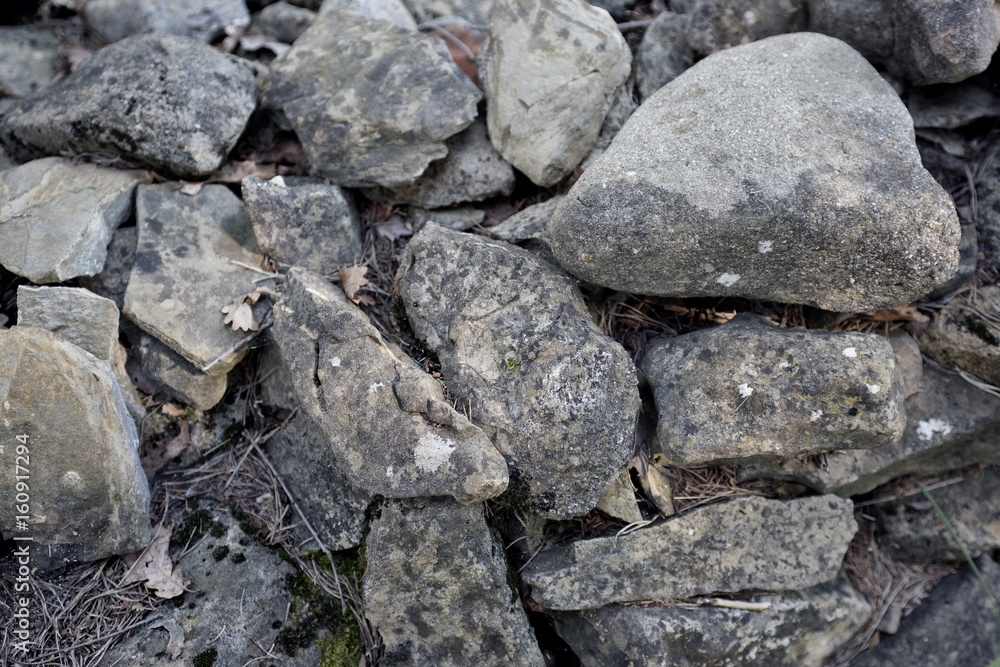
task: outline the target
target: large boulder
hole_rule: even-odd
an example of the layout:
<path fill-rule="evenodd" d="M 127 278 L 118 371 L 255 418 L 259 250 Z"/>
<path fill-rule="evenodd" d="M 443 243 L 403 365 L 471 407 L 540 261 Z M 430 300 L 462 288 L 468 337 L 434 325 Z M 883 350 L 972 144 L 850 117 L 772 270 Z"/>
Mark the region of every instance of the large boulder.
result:
<path fill-rule="evenodd" d="M 33 540 L 32 565 L 44 569 L 78 561 L 87 561 L 139 550 L 149 544 L 149 487 L 139 462 L 137 432 L 108 361 L 99 359 L 48 331 L 20 326 L 0 331 L 0 461 L 8 473 L 0 478 L 0 494 L 8 500 L 0 511 L 0 531 L 6 540 L 26 536 Z"/>
<path fill-rule="evenodd" d="M 331 460 L 328 466 L 338 466 L 360 488 L 391 498 L 450 495 L 467 504 L 500 495 L 508 485 L 508 470 L 503 458 L 482 431 L 445 402 L 443 387 L 398 348 L 390 349 L 364 313 L 320 275 L 295 268 L 289 272 L 282 301 L 276 306 L 271 334 L 296 391 L 303 414 L 322 428 L 324 450 L 310 455 Z"/>
<path fill-rule="evenodd" d="M 383 664 L 463 667 L 474 664 L 486 667 L 540 667 L 545 664 L 516 590 L 511 590 L 509 567 L 502 546 L 486 524 L 483 505 L 462 506 L 450 500 L 421 499 L 409 501 L 388 501 L 378 507 L 366 544 L 367 569 L 363 584 L 366 614 L 378 629 L 384 643 Z"/>
<path fill-rule="evenodd" d="M 480 92 L 455 64 L 442 40 L 382 21 L 366 18 L 352 9 L 337 9 L 321 13 L 293 47 L 273 62 L 262 90 L 262 105 L 281 111 L 297 134 L 314 168 L 337 185 L 400 187 L 413 183 L 433 161 L 447 156 L 445 140 L 470 125 L 476 116 Z"/>
<path fill-rule="evenodd" d="M 631 71 L 631 53 L 615 22 L 607 13 L 580 0 L 497 0 L 490 17 L 489 36 L 479 53 L 478 71 L 487 99 L 487 119 L 491 141 L 501 155 L 538 185 L 551 186 L 563 179 L 583 160 L 594 146 L 611 105 Z"/>
<path fill-rule="evenodd" d="M 104 268 L 108 245 L 116 228 L 130 216 L 133 210 L 133 194 L 137 184 L 152 182 L 152 173 L 138 170 L 120 170 L 89 164 L 75 165 L 65 158 L 51 157 L 33 161 L 6 171 L 0 185 L 0 263 L 8 270 L 37 283 L 61 282 L 82 275 L 93 276 Z"/>
<path fill-rule="evenodd" d="M 892 444 L 902 435 L 906 423 L 902 380 L 889 341 L 880 335 L 816 330 L 783 329 L 758 316 L 743 313 L 722 326 L 668 339 L 650 348 L 641 367 L 654 392 L 659 415 L 657 429 L 658 445 L 669 463 L 686 466 L 724 463 L 731 460 L 766 456 L 790 458 L 816 452 L 843 449 L 869 449 Z"/>
<path fill-rule="evenodd" d="M 398 289 L 414 332 L 438 353 L 450 391 L 484 430 L 511 466 L 511 498 L 530 510 L 554 518 L 568 518 L 588 512 L 623 469 L 633 452 L 634 423 L 640 406 L 634 365 L 625 350 L 597 329 L 572 279 L 524 250 L 495 241 L 429 224 L 407 245 L 397 277 Z"/>
<path fill-rule="evenodd" d="M 166 2 L 155 0 L 91 0 L 83 6 L 83 13 L 89 27 L 107 43 L 116 42 L 132 35 L 149 33 L 187 36 L 203 42 L 210 42 L 221 35 L 229 25 L 245 28 L 251 22 L 245 0 L 173 0 Z"/>
<path fill-rule="evenodd" d="M 704 507 L 628 534 L 577 541 L 568 546 L 544 550 L 522 570 L 522 579 L 532 587 L 532 598 L 545 608 L 558 610 L 591 609 L 612 603 L 681 598 L 718 592 L 733 593 L 748 589 L 777 591 L 798 590 L 835 579 L 848 546 L 857 529 L 851 501 L 828 495 L 785 501 L 771 500 L 750 496 Z"/>
<path fill-rule="evenodd" d="M 0 140 L 20 161 L 70 151 L 80 153 L 107 153 L 146 164 L 185 178 L 205 177 L 218 169 L 242 132 L 256 104 L 258 91 L 252 66 L 245 61 L 187 37 L 139 35 L 112 44 L 83 61 L 72 74 L 37 93 L 19 100 L 0 122 Z"/>
<path fill-rule="evenodd" d="M 778 36 L 711 55 L 665 86 L 631 117 L 604 155 L 584 173 L 557 210 L 550 227 L 555 255 L 567 270 L 586 281 L 628 292 L 675 296 L 738 296 L 812 305 L 840 312 L 872 311 L 911 302 L 951 276 L 958 265 L 959 224 L 951 199 L 921 165 L 910 118 L 895 92 L 859 54 L 838 40 L 810 32 Z"/>

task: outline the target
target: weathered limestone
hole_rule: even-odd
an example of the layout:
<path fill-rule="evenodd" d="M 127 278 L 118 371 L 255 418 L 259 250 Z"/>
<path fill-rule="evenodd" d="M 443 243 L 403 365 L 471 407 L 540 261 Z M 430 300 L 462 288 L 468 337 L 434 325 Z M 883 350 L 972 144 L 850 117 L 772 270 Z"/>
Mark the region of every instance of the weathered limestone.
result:
<path fill-rule="evenodd" d="M 978 286 L 974 292 L 954 298 L 937 316 L 919 340 L 921 351 L 936 361 L 948 365 L 954 365 L 994 385 L 1000 384 L 1000 325 L 979 314 L 996 317 L 1000 315 L 1000 286 Z"/>
<path fill-rule="evenodd" d="M 115 42 L 135 34 L 182 35 L 204 42 L 210 42 L 222 35 L 226 27 L 232 25 L 246 27 L 250 22 L 250 17 L 244 0 L 173 0 L 166 2 L 155 0 L 90 0 L 83 6 L 83 13 L 89 27 L 108 43 Z"/>

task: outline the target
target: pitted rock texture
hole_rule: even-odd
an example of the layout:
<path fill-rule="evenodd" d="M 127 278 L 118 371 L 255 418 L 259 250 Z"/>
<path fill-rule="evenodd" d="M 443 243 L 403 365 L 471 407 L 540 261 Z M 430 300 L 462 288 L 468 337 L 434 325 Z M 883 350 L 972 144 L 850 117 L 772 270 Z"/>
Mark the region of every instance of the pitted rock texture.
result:
<path fill-rule="evenodd" d="M 245 27 L 251 22 L 245 0 L 172 0 L 165 2 L 158 0 L 90 0 L 82 9 L 89 27 L 108 43 L 116 42 L 132 35 L 150 33 L 162 35 L 182 35 L 204 42 L 210 42 L 223 35 L 225 28 L 231 25 Z"/>
<path fill-rule="evenodd" d="M 149 542 L 149 488 L 138 459 L 138 435 L 109 362 L 98 358 L 48 331 L 20 326 L 0 331 L 0 436 L 5 444 L 0 460 L 10 473 L 0 478 L 0 495 L 9 500 L 0 511 L 0 531 L 7 539 L 28 533 L 33 540 L 32 562 L 43 570 L 78 561 L 89 561 L 143 549 Z M 14 501 L 24 489 L 16 489 L 15 466 L 20 464 L 30 478 L 27 511 L 20 511 Z M 28 529 L 18 528 L 15 516 L 27 516 Z M 15 437 L 28 436 L 19 442 Z"/>
<path fill-rule="evenodd" d="M 652 527 L 643 528 L 623 536 L 588 539 L 543 551 L 523 569 L 521 576 L 532 588 L 531 597 L 545 608 L 559 610 L 594 609 L 611 603 L 686 597 L 717 592 L 736 592 L 748 589 L 779 591 L 796 590 L 834 580 L 857 526 L 851 501 L 828 495 L 785 501 L 769 500 L 751 496 L 700 508 Z"/>
<path fill-rule="evenodd" d="M 517 593 L 512 590 L 502 544 L 493 536 L 485 520 L 483 505 L 461 506 L 450 500 L 423 499 L 414 501 L 389 501 L 381 504 L 366 542 L 367 569 L 363 587 L 366 612 L 378 629 L 385 644 L 382 660 L 388 664 L 463 667 L 474 664 L 486 667 L 541 667 L 545 664 Z"/>
<path fill-rule="evenodd" d="M 903 436 L 896 443 L 875 449 L 830 452 L 821 464 L 814 461 L 788 461 L 781 463 L 748 464 L 737 470 L 739 480 L 766 478 L 799 482 L 823 493 L 833 493 L 845 497 L 865 493 L 894 478 L 909 474 L 921 476 L 932 475 L 978 463 L 1000 464 L 1000 455 L 995 444 L 1000 440 L 1000 399 L 971 385 L 956 375 L 950 375 L 927 365 L 923 374 L 924 389 L 906 400 L 907 425 Z"/>
<path fill-rule="evenodd" d="M 749 601 L 768 605 L 764 610 L 754 611 L 707 606 L 691 609 L 672 607 L 610 605 L 599 609 L 579 612 L 563 612 L 555 614 L 557 631 L 580 658 L 584 667 L 605 667 L 609 665 L 669 665 L 677 667 L 759 665 L 790 667 L 820 667 L 871 617 L 871 607 L 842 574 L 836 581 L 811 587 L 798 592 L 752 595 Z"/>
<path fill-rule="evenodd" d="M 797 26 L 797 20 L 803 12 L 804 0 L 693 0 L 688 8 L 689 22 L 687 37 L 693 51 L 699 54 L 704 55 L 768 37 L 794 31 Z"/>
<path fill-rule="evenodd" d="M 693 64 L 693 54 L 685 34 L 691 17 L 667 11 L 659 15 L 644 33 L 636 54 L 636 83 L 640 96 L 644 100 L 650 97 L 664 85 L 670 82 Z"/>
<path fill-rule="evenodd" d="M 669 296 L 737 296 L 811 305 L 840 312 L 873 311 L 910 302 L 952 276 L 958 261 L 959 224 L 951 199 L 921 165 L 909 115 L 893 90 L 857 52 L 835 39 L 811 33 L 778 36 L 711 55 L 662 88 L 631 117 L 604 155 L 582 175 L 555 213 L 550 227 L 554 252 L 564 268 L 585 281 L 628 292 Z"/>
<path fill-rule="evenodd" d="M 75 165 L 65 158 L 51 157 L 33 161 L 6 171 L 0 183 L 0 264 L 13 273 L 23 276 L 36 283 L 60 282 L 82 275 L 92 276 L 100 272 L 104 266 L 108 245 L 115 229 L 131 215 L 133 208 L 133 193 L 137 184 L 150 182 L 153 174 L 139 170 L 120 170 L 89 164 Z"/>
<path fill-rule="evenodd" d="M 3 64 L 3 71 L 0 71 L 0 91 L 18 96 L 28 95 L 45 87 L 51 83 L 55 73 L 55 68 L 60 49 L 60 42 L 55 30 L 51 28 L 39 30 L 31 27 L 14 26 L 1 26 L 0 31 L 0 60 Z"/>
<path fill-rule="evenodd" d="M 631 53 L 613 19 L 604 11 L 579 0 L 496 0 L 490 19 L 489 36 L 478 56 L 479 75 L 487 100 L 487 119 L 491 141 L 501 155 L 538 185 L 551 186 L 563 179 L 583 160 L 594 146 L 605 118 L 620 87 L 631 73 Z"/>
<path fill-rule="evenodd" d="M 258 90 L 252 67 L 240 59 L 186 37 L 142 35 L 118 41 L 84 60 L 71 75 L 35 94 L 19 100 L 0 122 L 0 141 L 20 161 L 67 151 L 79 153 L 108 153 L 187 178 L 205 177 L 218 169 L 240 135 L 256 103 Z"/>
<path fill-rule="evenodd" d="M 474 422 L 482 427 L 511 466 L 512 500 L 549 518 L 568 518 L 588 512 L 623 469 L 632 452 L 634 424 L 640 406 L 634 366 L 624 349 L 597 329 L 572 279 L 525 251 L 499 242 L 429 224 L 411 240 L 402 258 L 397 279 L 399 293 L 414 332 L 438 353 L 450 391 L 460 406 L 468 405 Z"/>
<path fill-rule="evenodd" d="M 350 195 L 337 186 L 328 185 L 320 180 L 289 177 L 264 181 L 254 176 L 248 176 L 242 180 L 242 196 L 253 227 L 254 234 L 262 251 L 279 262 L 323 272 L 335 269 L 345 263 L 352 263 L 361 255 L 363 248 L 359 217 Z"/>
<path fill-rule="evenodd" d="M 359 487 L 390 498 L 449 495 L 467 504 L 500 495 L 508 485 L 508 470 L 503 458 L 482 431 L 444 401 L 443 387 L 400 350 L 390 350 L 365 314 L 319 274 L 293 268 L 286 279 L 284 296 L 274 311 L 274 325 L 270 331 L 295 387 L 303 413 L 321 426 L 326 438 L 324 456 L 332 458 Z"/>
<path fill-rule="evenodd" d="M 902 380 L 889 342 L 882 335 L 781 328 L 756 315 L 740 314 L 724 325 L 665 340 L 649 349 L 641 367 L 655 394 L 659 416 L 657 430 L 659 447 L 670 464 L 687 466 L 717 464 L 733 460 L 763 456 L 794 457 L 826 450 L 872 448 L 893 444 L 903 433 L 906 418 Z"/>
<path fill-rule="evenodd" d="M 383 21 L 368 19 L 351 9 L 336 9 L 321 13 L 291 49 L 273 62 L 263 88 L 262 105 L 282 112 L 301 141 L 312 165 L 335 184 L 352 187 L 377 186 L 396 188 L 414 183 L 432 161 L 446 157 L 448 151 L 445 140 L 469 126 L 476 116 L 480 92 L 452 60 L 443 41 Z"/>
<path fill-rule="evenodd" d="M 232 261 L 258 267 L 263 260 L 252 234 L 250 221 L 239 200 L 224 185 L 205 185 L 197 195 L 191 196 L 178 192 L 175 182 L 139 187 L 136 196 L 137 222 L 139 234 L 135 260 L 125 296 L 123 314 L 189 361 L 200 371 L 223 376 L 246 354 L 246 348 L 232 349 L 247 333 L 233 330 L 223 323 L 225 316 L 221 309 L 244 295 L 270 283 L 254 281 L 259 274 Z M 259 320 L 266 309 L 266 299 L 258 301 L 254 311 Z"/>
<path fill-rule="evenodd" d="M 1000 313 L 1000 286 L 979 286 L 973 293 L 956 297 L 943 308 L 919 341 L 921 351 L 936 361 L 946 365 L 954 365 L 992 384 L 1000 384 L 1000 325 L 980 315 Z"/>
<path fill-rule="evenodd" d="M 413 185 L 392 190 L 382 188 L 368 190 L 364 193 L 373 200 L 397 203 L 405 203 L 427 208 L 442 208 L 465 202 L 478 201 L 495 196 L 512 194 L 515 182 L 513 169 L 494 149 L 488 136 L 485 122 L 478 120 L 465 130 L 446 141 L 448 156 L 430 165 L 422 176 Z"/>

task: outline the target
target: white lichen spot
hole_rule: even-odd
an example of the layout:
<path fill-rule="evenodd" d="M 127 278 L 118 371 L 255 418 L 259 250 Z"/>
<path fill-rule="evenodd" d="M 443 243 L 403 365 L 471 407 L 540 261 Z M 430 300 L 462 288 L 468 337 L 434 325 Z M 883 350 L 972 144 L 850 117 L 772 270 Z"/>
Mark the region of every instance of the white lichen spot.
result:
<path fill-rule="evenodd" d="M 386 475 L 389 479 L 390 478 L 394 475 L 394 470 L 393 466 L 388 466 L 386 470 Z"/>
<path fill-rule="evenodd" d="M 917 435 L 922 440 L 931 440 L 936 432 L 943 435 L 947 435 L 952 431 L 952 426 L 948 423 L 936 418 L 925 421 L 922 420 L 918 422 Z"/>
<path fill-rule="evenodd" d="M 282 176 L 278 175 L 270 179 L 270 183 L 282 187 L 286 187 L 286 184 Z"/>
<path fill-rule="evenodd" d="M 778 368 L 780 369 L 784 369 L 790 367 L 791 364 L 788 362 L 782 362 L 778 364 Z"/>
<path fill-rule="evenodd" d="M 758 249 L 759 253 L 764 254 L 772 251 L 772 241 L 760 241 L 758 244 Z"/>
<path fill-rule="evenodd" d="M 868 389 L 871 394 L 877 394 L 880 390 L 881 389 L 880 385 L 874 384 L 869 384 L 867 385 L 866 385 Z"/>
<path fill-rule="evenodd" d="M 335 356 L 331 359 L 331 363 L 332 367 L 340 367 L 342 362 L 341 358 L 337 356 Z"/>
<path fill-rule="evenodd" d="M 306 287 L 306 291 L 321 299 L 325 301 L 330 301 L 330 299 L 321 293 L 310 287 Z"/>
<path fill-rule="evenodd" d="M 856 358 L 857 356 L 857 352 L 855 347 L 849 347 L 844 349 L 842 353 L 843 357 Z"/>
<path fill-rule="evenodd" d="M 625 175 L 629 177 L 636 176 L 638 172 L 636 171 L 627 171 Z"/>
<path fill-rule="evenodd" d="M 743 16 L 744 22 L 749 26 L 753 26 L 757 22 L 757 18 L 754 12 L 748 9 Z"/>
<path fill-rule="evenodd" d="M 9 401 L 5 401 L 4 404 L 4 408 L 5 410 L 9 410 L 10 408 L 10 403 Z"/>
<path fill-rule="evenodd" d="M 739 386 L 739 391 L 741 398 L 746 398 L 750 397 L 753 393 L 754 389 L 747 384 L 748 383 L 744 383 Z"/>
<path fill-rule="evenodd" d="M 713 265 L 709 264 L 705 264 L 702 266 L 702 270 L 707 274 L 714 273 L 716 269 Z"/>
<path fill-rule="evenodd" d="M 811 412 L 810 419 L 811 422 L 818 421 L 824 414 L 823 410 L 816 410 Z"/>
<path fill-rule="evenodd" d="M 386 385 L 382 382 L 378 382 L 371 384 L 368 390 L 368 394 L 373 394 L 377 392 L 378 389 L 383 387 Z"/>
<path fill-rule="evenodd" d="M 742 277 L 737 274 L 724 273 L 716 279 L 715 283 L 721 284 L 726 287 L 729 287 L 735 284 Z"/>
<path fill-rule="evenodd" d="M 688 531 L 688 535 L 691 536 L 693 535 L 695 531 L 694 530 L 693 528 L 689 528 Z"/>
<path fill-rule="evenodd" d="M 448 462 L 451 454 L 455 449 L 451 442 L 433 433 L 425 433 L 420 438 L 414 450 L 414 454 L 417 467 L 423 472 L 433 472 Z"/>

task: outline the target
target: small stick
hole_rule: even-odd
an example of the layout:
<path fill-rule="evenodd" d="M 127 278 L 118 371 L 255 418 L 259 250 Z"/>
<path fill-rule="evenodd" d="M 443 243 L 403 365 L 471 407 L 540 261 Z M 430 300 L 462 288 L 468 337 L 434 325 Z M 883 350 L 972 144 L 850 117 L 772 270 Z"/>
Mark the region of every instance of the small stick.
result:
<path fill-rule="evenodd" d="M 447 41 L 460 48 L 469 59 L 471 63 L 476 61 L 476 55 L 470 50 L 468 46 L 455 35 L 434 23 L 423 23 L 418 26 L 419 31 L 430 30 L 442 36 Z"/>

